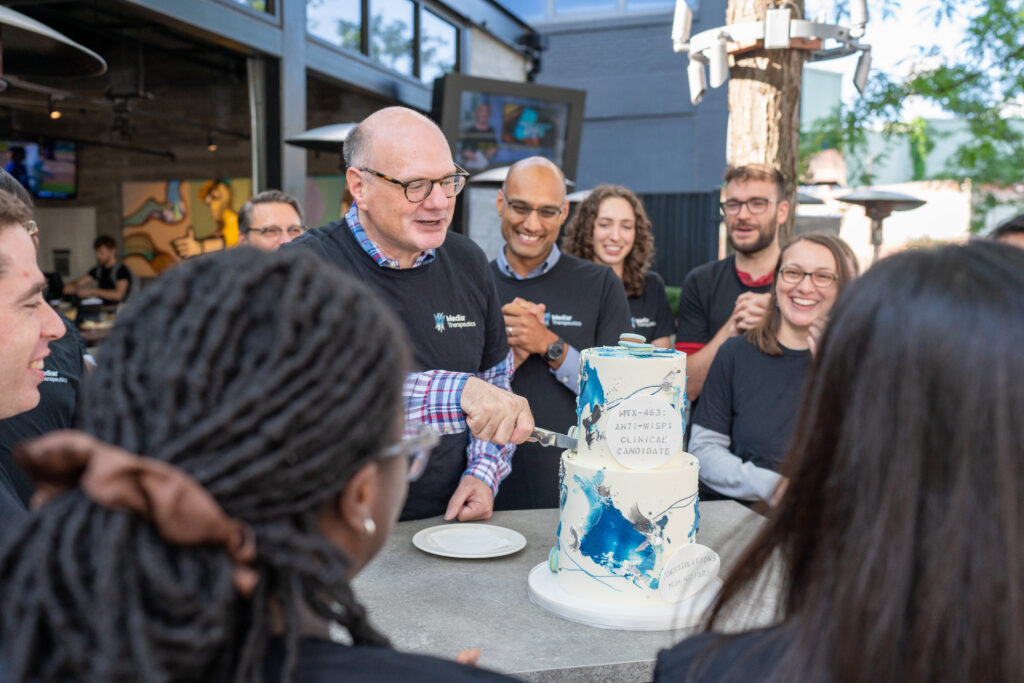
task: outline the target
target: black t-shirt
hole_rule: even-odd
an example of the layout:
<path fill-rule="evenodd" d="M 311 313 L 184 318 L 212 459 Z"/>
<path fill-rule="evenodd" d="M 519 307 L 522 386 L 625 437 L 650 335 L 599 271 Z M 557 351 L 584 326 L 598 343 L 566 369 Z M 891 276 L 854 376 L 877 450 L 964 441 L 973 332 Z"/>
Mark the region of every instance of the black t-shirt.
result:
<path fill-rule="evenodd" d="M 13 462 L 10 455 L 15 445 L 22 440 L 39 436 L 53 431 L 72 427 L 80 386 L 84 373 L 83 355 L 86 349 L 73 323 L 61 316 L 65 326 L 65 334 L 59 339 L 49 343 L 50 355 L 45 359 L 44 366 L 45 380 L 39 385 L 40 403 L 31 410 L 0 421 L 0 469 L 5 472 L 22 502 L 27 504 L 34 490 L 31 480 Z"/>
<path fill-rule="evenodd" d="M 505 304 L 518 297 L 546 306 L 549 329 L 578 350 L 595 346 L 616 344 L 620 334 L 631 330 L 628 304 L 621 281 L 612 269 L 562 253 L 557 263 L 545 274 L 524 280 L 518 280 L 501 273 L 495 260 L 491 264 L 501 303 Z M 558 506 L 558 472 L 560 451 L 529 442 L 518 445 L 512 461 L 512 473 L 503 481 L 495 502 L 495 509 L 532 509 Z M 512 384 L 513 392 L 528 399 L 537 426 L 564 433 L 576 422 L 576 395 L 559 381 L 550 371 L 550 366 L 540 355 L 532 354 L 516 371 Z"/>
<path fill-rule="evenodd" d="M 98 283 L 98 288 L 103 289 L 115 289 L 118 281 L 123 280 L 128 280 L 128 287 L 121 301 L 127 301 L 131 288 L 131 275 L 127 267 L 123 264 L 118 263 L 111 267 L 101 265 L 97 265 L 89 271 L 89 275 Z M 103 300 L 108 303 L 117 303 L 117 302 L 105 299 Z"/>
<path fill-rule="evenodd" d="M 483 251 L 465 236 L 449 231 L 433 262 L 416 268 L 394 269 L 379 266 L 354 238 L 344 218 L 309 231 L 289 244 L 308 248 L 365 283 L 379 294 L 404 324 L 418 370 L 439 369 L 467 373 L 478 373 L 494 367 L 508 356 L 508 345 L 498 298 Z M 416 519 L 443 514 L 465 468 L 469 431 L 443 436 L 440 445 L 432 452 L 429 466 L 422 477 L 411 485 L 401 519 Z"/>
<path fill-rule="evenodd" d="M 732 635 L 725 635 L 717 633 L 705 633 L 690 637 L 669 649 L 663 650 L 658 654 L 654 676 L 654 683 L 674 683 L 680 681 L 696 683 L 744 683 L 767 678 L 778 664 L 786 643 L 786 633 L 781 627 Z"/>
<path fill-rule="evenodd" d="M 632 318 L 633 331 L 645 337 L 649 342 L 659 338 L 671 336 L 675 330 L 675 323 L 663 280 L 656 272 L 650 271 L 645 276 L 644 290 L 641 295 L 628 297 Z"/>
<path fill-rule="evenodd" d="M 498 682 L 515 680 L 501 674 L 484 669 L 466 666 L 434 657 L 401 652 L 384 647 L 362 646 L 354 647 L 315 638 L 302 638 L 299 642 L 298 658 L 294 680 L 298 683 L 335 683 L 343 681 L 422 681 L 442 683 Z M 269 683 L 278 683 L 284 658 L 284 644 L 282 639 L 274 638 L 269 641 L 265 658 L 263 680 Z"/>
<path fill-rule="evenodd" d="M 784 455 L 794 428 L 803 385 L 811 357 L 809 350 L 792 350 L 782 347 L 783 356 L 771 356 L 763 353 L 742 335 L 727 340 L 719 349 L 709 370 L 702 395 L 693 418 L 694 424 L 731 437 L 730 450 L 743 461 L 750 461 L 760 467 L 775 470 Z"/>
<path fill-rule="evenodd" d="M 15 524 L 25 518 L 27 511 L 25 506 L 20 499 L 13 484 L 10 480 L 5 470 L 0 469 L 0 545 L 2 545 L 6 534 L 15 527 Z"/>
<path fill-rule="evenodd" d="M 729 319 L 734 309 L 737 297 L 746 292 L 766 293 L 770 290 L 770 281 L 763 285 L 754 287 L 743 283 L 737 274 L 734 255 L 721 260 L 705 264 L 691 271 L 684 280 L 681 290 L 678 311 L 677 342 L 707 343 Z"/>

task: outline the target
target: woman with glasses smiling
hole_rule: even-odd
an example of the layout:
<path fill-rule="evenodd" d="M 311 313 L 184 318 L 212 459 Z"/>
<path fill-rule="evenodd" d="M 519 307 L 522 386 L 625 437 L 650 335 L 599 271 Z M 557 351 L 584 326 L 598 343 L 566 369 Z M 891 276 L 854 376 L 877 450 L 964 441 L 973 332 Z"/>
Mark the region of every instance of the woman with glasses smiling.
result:
<path fill-rule="evenodd" d="M 701 498 L 727 497 L 743 501 L 772 501 L 781 482 L 776 470 L 795 425 L 796 406 L 817 338 L 839 293 L 855 275 L 855 263 L 851 262 L 849 248 L 838 238 L 828 234 L 806 233 L 783 248 L 770 293 L 768 312 L 757 326 L 740 336 L 727 340 L 715 354 L 694 417 L 689 449 L 700 461 L 700 479 L 705 488 Z"/>
<path fill-rule="evenodd" d="M 0 618 L 0 681 L 178 681 L 495 680 L 503 677 L 443 660 L 394 652 L 369 622 L 349 583 L 382 547 L 400 512 L 409 481 L 424 470 L 426 454 L 439 437 L 427 430 L 403 442 L 401 387 L 409 356 L 399 322 L 368 289 L 304 249 L 266 253 L 243 247 L 181 265 L 166 273 L 119 317 L 103 353 L 116 361 L 101 364 L 87 385 L 82 432 L 56 432 L 21 447 L 16 458 L 37 479 L 39 507 L 0 549 L 0 588 L 6 600 Z"/>

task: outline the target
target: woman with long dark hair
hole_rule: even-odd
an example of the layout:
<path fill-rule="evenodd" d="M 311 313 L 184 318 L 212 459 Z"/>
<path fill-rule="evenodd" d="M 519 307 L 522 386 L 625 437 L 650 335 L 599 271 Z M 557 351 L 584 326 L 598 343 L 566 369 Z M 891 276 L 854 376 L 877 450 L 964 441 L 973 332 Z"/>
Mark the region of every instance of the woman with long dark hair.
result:
<path fill-rule="evenodd" d="M 875 265 L 839 299 L 821 341 L 784 469 L 790 484 L 762 531 L 730 572 L 709 618 L 708 629 L 719 625 L 776 565 L 781 572 L 780 622 L 772 628 L 728 636 L 707 632 L 660 654 L 656 681 L 798 681 L 1007 682 L 1020 680 L 1024 667 L 1024 418 L 1024 297 L 1024 251 L 1000 244 L 977 243 L 892 255 Z"/>
<path fill-rule="evenodd" d="M 836 299 L 855 273 L 844 244 L 837 236 L 806 232 L 782 248 L 766 313 L 759 324 L 743 335 L 729 339 L 719 349 L 708 372 L 701 398 L 694 412 L 689 450 L 699 459 L 703 499 L 726 497 L 747 501 L 771 501 L 781 480 L 776 471 L 795 425 L 798 402 L 816 337 Z"/>
<path fill-rule="evenodd" d="M 49 500 L 0 548 L 0 589 L 5 597 L 0 619 L 0 646 L 7 669 L 4 681 L 293 681 L 376 680 L 407 676 L 448 681 L 492 675 L 446 661 L 396 653 L 372 626 L 350 589 L 350 579 L 380 550 L 402 507 L 409 475 L 422 467 L 431 433 L 403 442 L 401 388 L 409 357 L 400 325 L 370 291 L 305 251 L 287 249 L 272 254 L 241 248 L 186 263 L 165 273 L 123 313 L 102 349 L 104 359 L 87 385 L 83 429 L 93 435 L 58 432 L 22 448 L 18 457 L 36 478 L 38 495 Z M 331 632 L 341 632 L 353 646 L 332 642 Z"/>
<path fill-rule="evenodd" d="M 630 190 L 622 186 L 602 185 L 593 189 L 576 210 L 566 226 L 561 246 L 565 252 L 583 259 L 611 267 L 623 282 L 631 310 L 634 332 L 643 336 L 655 346 L 669 349 L 671 336 L 675 330 L 674 318 L 662 278 L 650 268 L 654 253 L 654 241 L 650 221 L 639 198 Z"/>

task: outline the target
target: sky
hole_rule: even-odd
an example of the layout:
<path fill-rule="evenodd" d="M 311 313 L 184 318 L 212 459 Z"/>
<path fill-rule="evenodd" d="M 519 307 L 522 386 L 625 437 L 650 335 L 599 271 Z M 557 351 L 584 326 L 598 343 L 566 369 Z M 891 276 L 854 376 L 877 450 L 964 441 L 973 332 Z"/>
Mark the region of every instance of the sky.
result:
<path fill-rule="evenodd" d="M 865 35 L 860 42 L 872 45 L 872 71 L 883 71 L 896 78 L 905 76 L 920 57 L 919 48 L 941 47 L 943 53 L 954 54 L 961 49 L 958 45 L 964 33 L 966 22 L 963 16 L 935 27 L 930 9 L 934 4 L 926 0 L 901 0 L 899 9 L 890 17 L 883 18 L 879 12 L 870 13 Z M 836 71 L 844 74 L 843 85 L 843 99 L 848 103 L 858 96 L 852 80 L 858 57 L 854 55 L 840 59 L 813 63 L 809 68 Z M 934 105 L 918 101 L 905 103 L 903 115 L 905 121 L 920 116 L 924 118 L 950 118 L 949 114 Z M 807 0 L 808 16 L 814 17 L 812 7 L 821 4 Z M 868 0 L 869 11 L 874 3 Z"/>

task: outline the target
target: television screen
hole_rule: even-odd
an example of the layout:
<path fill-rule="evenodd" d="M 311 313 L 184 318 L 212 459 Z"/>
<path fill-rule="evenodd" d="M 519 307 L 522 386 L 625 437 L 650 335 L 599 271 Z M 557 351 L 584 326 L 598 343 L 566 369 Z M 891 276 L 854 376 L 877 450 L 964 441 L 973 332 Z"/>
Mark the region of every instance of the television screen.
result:
<path fill-rule="evenodd" d="M 439 115 L 442 129 L 453 148 L 456 162 L 472 173 L 510 164 L 530 156 L 544 156 L 560 166 L 569 177 L 574 177 L 578 158 L 585 95 L 583 91 L 518 82 L 502 81 L 449 73 L 435 84 L 435 110 Z"/>
<path fill-rule="evenodd" d="M 43 141 L 0 141 L 0 165 L 26 187 L 32 195 L 38 198 L 74 198 L 77 193 L 76 170 L 76 147 L 74 142 L 42 140 Z"/>
<path fill-rule="evenodd" d="M 464 91 L 461 97 L 458 141 L 456 145 L 457 161 L 469 171 L 479 171 L 495 165 L 506 165 L 530 156 L 545 156 L 561 167 L 564 163 L 565 134 L 570 104 L 563 102 L 551 102 L 513 95 L 502 95 L 471 91 Z"/>

